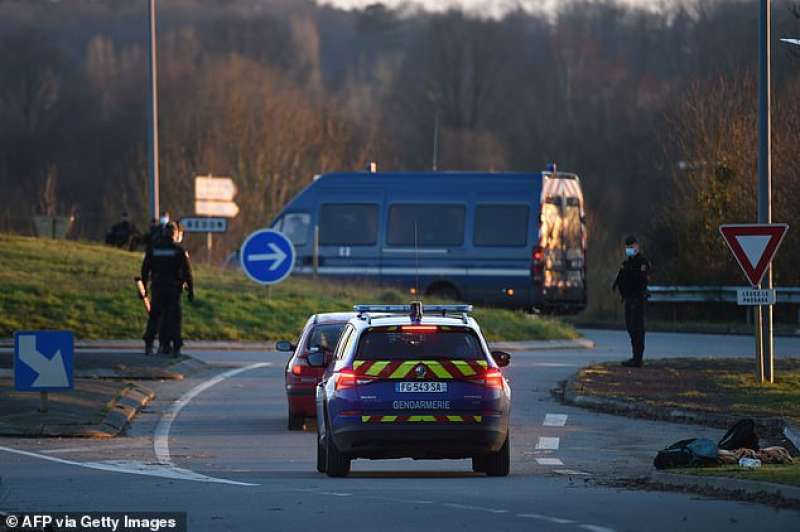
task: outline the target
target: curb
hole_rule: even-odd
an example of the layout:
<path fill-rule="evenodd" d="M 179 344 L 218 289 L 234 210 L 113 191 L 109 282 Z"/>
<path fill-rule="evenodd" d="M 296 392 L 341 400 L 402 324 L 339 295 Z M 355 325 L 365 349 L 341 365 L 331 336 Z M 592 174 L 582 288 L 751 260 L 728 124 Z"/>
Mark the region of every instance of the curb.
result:
<path fill-rule="evenodd" d="M 717 490 L 723 492 L 737 492 L 753 496 L 758 495 L 766 495 L 783 498 L 789 501 L 800 502 L 800 487 L 766 482 L 738 479 L 726 477 L 699 477 L 658 471 L 651 474 L 649 479 L 651 482 L 679 488 L 701 488 Z"/>
<path fill-rule="evenodd" d="M 577 388 L 577 375 L 573 375 L 562 385 L 560 398 L 563 403 L 611 414 L 673 422 L 695 424 L 724 429 L 728 429 L 744 416 L 739 415 L 717 414 L 673 408 L 656 407 L 645 403 L 590 395 L 581 395 Z M 790 427 L 784 419 L 775 417 L 760 417 L 747 415 L 756 422 L 757 430 L 762 434 L 773 437 L 784 438 L 793 448 L 794 454 L 800 453 L 800 434 Z"/>
<path fill-rule="evenodd" d="M 107 404 L 108 411 L 102 420 L 96 425 L 39 425 L 25 429 L 21 429 L 0 424 L 0 436 L 33 438 L 50 437 L 87 438 L 108 439 L 119 435 L 142 408 L 155 398 L 155 392 L 137 383 L 131 383 Z"/>

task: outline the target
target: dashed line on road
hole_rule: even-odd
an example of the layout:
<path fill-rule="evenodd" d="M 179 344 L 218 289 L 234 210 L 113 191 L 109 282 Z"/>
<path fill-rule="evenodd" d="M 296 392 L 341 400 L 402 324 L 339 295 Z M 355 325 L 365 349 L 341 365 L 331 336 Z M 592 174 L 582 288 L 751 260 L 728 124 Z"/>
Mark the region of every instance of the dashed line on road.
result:
<path fill-rule="evenodd" d="M 535 458 L 536 462 L 540 465 L 561 466 L 565 464 L 558 458 L 549 458 L 545 457 L 543 458 Z"/>
<path fill-rule="evenodd" d="M 547 413 L 544 419 L 543 426 L 554 427 L 563 427 L 566 423 L 569 415 L 563 414 L 559 414 Z"/>
<path fill-rule="evenodd" d="M 563 475 L 576 476 L 591 476 L 591 473 L 570 469 L 557 469 L 552 472 Z"/>
<path fill-rule="evenodd" d="M 538 442 L 536 446 L 536 450 L 558 450 L 560 445 L 560 438 L 556 437 L 540 437 Z"/>

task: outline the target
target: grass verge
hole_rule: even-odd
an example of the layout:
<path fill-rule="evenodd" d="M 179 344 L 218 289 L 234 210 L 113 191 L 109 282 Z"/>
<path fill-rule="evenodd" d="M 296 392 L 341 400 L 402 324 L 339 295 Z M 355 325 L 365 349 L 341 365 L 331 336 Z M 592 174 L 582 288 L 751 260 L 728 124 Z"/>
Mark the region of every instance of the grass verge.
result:
<path fill-rule="evenodd" d="M 776 361 L 775 384 L 757 384 L 754 375 L 754 362 L 750 359 L 687 359 L 648 360 L 644 368 L 635 369 L 625 368 L 616 363 L 595 364 L 579 371 L 577 384 L 581 394 L 601 396 L 644 403 L 654 406 L 723 414 L 775 417 L 783 417 L 795 423 L 800 423 L 800 411 L 796 408 L 800 401 L 800 358 L 787 358 Z"/>
<path fill-rule="evenodd" d="M 668 472 L 703 477 L 722 477 L 756 481 L 769 482 L 796 486 L 800 486 L 800 463 L 796 464 L 780 465 L 764 465 L 759 468 L 751 470 L 732 465 L 710 468 L 679 469 L 671 470 Z"/>
<path fill-rule="evenodd" d="M 67 241 L 57 241 L 0 234 L 0 334 L 9 337 L 15 330 L 36 329 L 71 329 L 81 339 L 141 338 L 147 316 L 136 294 L 133 278 L 139 272 L 142 255 L 95 244 Z M 191 339 L 260 341 L 295 337 L 308 317 L 312 313 L 347 310 L 355 303 L 404 303 L 409 299 L 404 292 L 389 288 L 292 278 L 271 289 L 255 285 L 239 271 L 224 271 L 203 265 L 195 265 L 197 303 L 184 306 L 184 337 Z M 558 321 L 502 309 L 480 308 L 474 313 L 489 341 L 570 339 L 579 337 L 573 327 Z"/>

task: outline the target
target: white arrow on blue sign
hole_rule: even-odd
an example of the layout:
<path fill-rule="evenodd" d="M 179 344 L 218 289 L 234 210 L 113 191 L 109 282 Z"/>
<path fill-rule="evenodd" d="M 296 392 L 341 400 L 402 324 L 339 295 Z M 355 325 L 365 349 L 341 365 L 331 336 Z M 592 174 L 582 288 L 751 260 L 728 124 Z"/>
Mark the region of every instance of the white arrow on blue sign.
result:
<path fill-rule="evenodd" d="M 256 283 L 270 285 L 279 283 L 289 276 L 293 269 L 296 257 L 294 247 L 290 240 L 280 232 L 269 229 L 263 229 L 255 232 L 248 236 L 240 251 L 240 263 L 247 276 Z"/>
<path fill-rule="evenodd" d="M 20 391 L 52 391 L 73 389 L 73 370 L 74 336 L 71 331 L 19 331 L 14 334 L 15 346 L 14 373 L 15 379 L 15 390 Z"/>

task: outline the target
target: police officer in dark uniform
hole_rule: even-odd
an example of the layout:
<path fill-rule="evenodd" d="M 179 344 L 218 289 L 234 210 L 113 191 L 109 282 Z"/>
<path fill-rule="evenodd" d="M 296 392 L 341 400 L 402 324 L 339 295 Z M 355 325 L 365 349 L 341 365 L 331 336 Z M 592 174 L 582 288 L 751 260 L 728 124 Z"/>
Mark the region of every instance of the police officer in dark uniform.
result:
<path fill-rule="evenodd" d="M 647 259 L 642 256 L 639 249 L 639 244 L 635 236 L 631 235 L 625 239 L 625 251 L 627 259 L 623 262 L 611 289 L 619 292 L 624 302 L 625 319 L 626 327 L 631 339 L 632 353 L 632 358 L 622 363 L 625 367 L 642 367 L 645 344 L 645 304 L 648 297 L 648 277 L 651 267 Z"/>
<path fill-rule="evenodd" d="M 194 290 L 191 266 L 187 252 L 174 241 L 179 232 L 175 223 L 168 223 L 165 227 L 164 235 L 147 251 L 142 265 L 141 276 L 144 283 L 151 282 L 151 309 L 144 337 L 145 343 L 145 354 L 149 355 L 153 354 L 153 343 L 157 332 L 159 332 L 159 341 L 162 352 L 172 343 L 172 356 L 179 356 L 182 345 L 181 329 L 182 313 L 180 297 L 184 286 L 186 286 L 190 303 L 194 301 Z"/>

